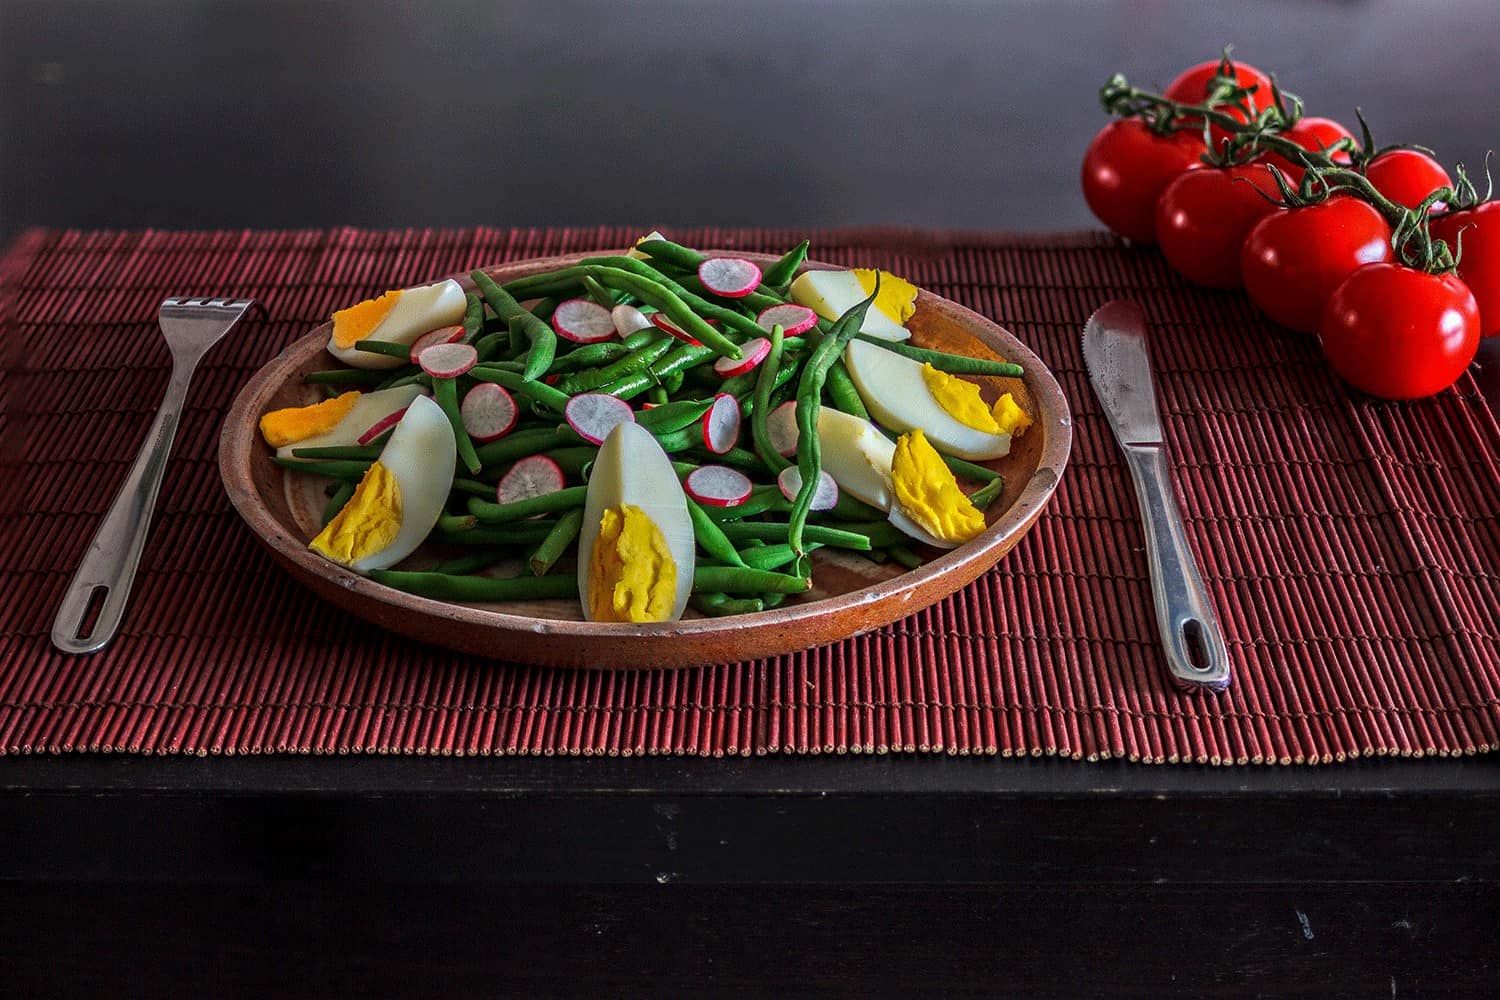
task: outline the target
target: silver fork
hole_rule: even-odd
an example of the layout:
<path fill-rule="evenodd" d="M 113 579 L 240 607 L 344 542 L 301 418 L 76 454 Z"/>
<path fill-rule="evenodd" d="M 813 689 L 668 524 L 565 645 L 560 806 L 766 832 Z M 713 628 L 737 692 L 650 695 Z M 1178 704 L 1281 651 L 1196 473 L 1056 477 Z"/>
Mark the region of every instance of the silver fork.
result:
<path fill-rule="evenodd" d="M 203 355 L 235 325 L 254 302 L 246 299 L 168 298 L 161 305 L 158 321 L 174 361 L 166 392 L 140 451 L 120 491 L 104 517 L 80 565 L 69 583 L 50 632 L 53 644 L 62 651 L 77 654 L 97 651 L 106 645 L 118 630 L 148 534 L 153 512 L 191 379 Z"/>

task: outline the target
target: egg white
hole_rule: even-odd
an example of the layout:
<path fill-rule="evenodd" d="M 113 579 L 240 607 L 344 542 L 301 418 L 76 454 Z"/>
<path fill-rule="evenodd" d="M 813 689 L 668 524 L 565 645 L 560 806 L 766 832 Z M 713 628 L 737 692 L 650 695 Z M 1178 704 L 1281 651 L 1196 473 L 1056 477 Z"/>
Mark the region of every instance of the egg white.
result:
<path fill-rule="evenodd" d="M 467 300 L 463 288 L 455 280 L 449 279 L 438 283 L 406 289 L 386 316 L 368 334 L 369 339 L 410 345 L 425 333 L 461 322 L 467 310 Z M 406 362 L 400 358 L 360 351 L 355 347 L 341 348 L 335 345 L 331 332 L 327 351 L 341 361 L 354 367 L 375 370 L 396 368 Z"/>
<path fill-rule="evenodd" d="M 411 554 L 432 530 L 442 512 L 454 478 L 456 457 L 456 442 L 452 425 L 437 403 L 427 396 L 417 396 L 411 400 L 406 413 L 396 426 L 378 461 L 392 473 L 400 492 L 402 509 L 399 532 L 389 545 L 354 562 L 350 568 L 361 573 L 393 566 Z"/>
<path fill-rule="evenodd" d="M 293 449 L 321 447 L 357 446 L 359 437 L 382 419 L 408 406 L 417 396 L 426 394 L 424 387 L 416 384 L 363 393 L 342 419 L 330 430 L 278 448 L 277 455 L 282 458 L 291 458 Z"/>
<path fill-rule="evenodd" d="M 693 527 L 680 482 L 665 452 L 650 431 L 634 423 L 623 423 L 613 428 L 601 445 L 589 477 L 578 556 L 579 596 L 586 619 L 591 611 L 590 591 L 592 551 L 597 541 L 604 510 L 627 504 L 639 508 L 659 530 L 675 565 L 676 593 L 668 620 L 680 620 L 691 592 L 695 565 L 695 541 Z"/>
<path fill-rule="evenodd" d="M 862 400 L 873 416 L 884 425 L 900 432 L 920 428 L 938 451 L 964 459 L 980 461 L 1001 457 L 1009 453 L 1011 438 L 1007 433 L 989 433 L 963 424 L 946 411 L 933 396 L 924 379 L 922 363 L 871 343 L 855 340 L 847 344 L 845 363 Z"/>
<path fill-rule="evenodd" d="M 797 277 L 789 287 L 790 297 L 797 303 L 812 309 L 826 320 L 835 320 L 869 296 L 856 274 L 848 270 L 809 270 Z M 859 332 L 889 341 L 904 341 L 910 337 L 909 331 L 871 304 Z"/>

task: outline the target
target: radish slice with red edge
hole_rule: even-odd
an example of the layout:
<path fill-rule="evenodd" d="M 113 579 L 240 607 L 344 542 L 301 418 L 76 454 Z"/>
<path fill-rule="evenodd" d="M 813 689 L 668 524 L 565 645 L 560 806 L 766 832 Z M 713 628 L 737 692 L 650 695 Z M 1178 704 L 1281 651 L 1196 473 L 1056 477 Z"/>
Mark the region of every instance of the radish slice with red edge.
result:
<path fill-rule="evenodd" d="M 418 363 L 427 374 L 436 378 L 453 378 L 466 373 L 477 364 L 478 358 L 477 351 L 473 346 L 463 343 L 438 343 L 425 348 L 418 357 Z"/>
<path fill-rule="evenodd" d="M 634 306 L 626 304 L 616 305 L 611 314 L 611 319 L 616 331 L 622 338 L 644 329 L 650 329 L 653 325 L 652 321 L 640 310 Z"/>
<path fill-rule="evenodd" d="M 462 325 L 452 325 L 431 331 L 418 338 L 411 346 L 409 353 L 409 358 L 412 364 L 419 364 L 419 357 L 423 350 L 433 345 L 455 343 L 463 339 L 466 331 Z"/>
<path fill-rule="evenodd" d="M 674 324 L 659 312 L 653 314 L 649 317 L 652 323 L 675 338 L 693 346 L 702 346 L 701 342 Z"/>
<path fill-rule="evenodd" d="M 403 407 L 383 417 L 364 432 L 357 439 L 357 443 L 362 446 L 369 444 L 396 425 L 406 413 L 407 408 Z"/>
<path fill-rule="evenodd" d="M 703 436 L 706 448 L 714 454 L 723 454 L 731 450 L 738 441 L 741 427 L 741 414 L 739 402 L 735 397 L 727 393 L 721 393 L 715 396 L 713 403 L 705 414 L 702 420 Z"/>
<path fill-rule="evenodd" d="M 688 495 L 700 503 L 723 508 L 739 506 L 748 500 L 752 493 L 753 484 L 749 477 L 738 470 L 723 465 L 709 465 L 694 469 L 686 478 L 684 486 Z"/>
<path fill-rule="evenodd" d="M 551 317 L 551 324 L 558 335 L 568 340 L 581 344 L 599 343 L 616 337 L 617 331 L 611 311 L 588 299 L 574 298 L 558 304 Z"/>
<path fill-rule="evenodd" d="M 828 472 L 820 470 L 810 510 L 815 511 L 826 511 L 837 505 L 839 490 L 836 482 Z M 800 491 L 801 483 L 800 471 L 797 466 L 788 466 L 778 475 L 777 484 L 784 496 L 794 502 Z"/>
<path fill-rule="evenodd" d="M 768 331 L 778 325 L 782 326 L 784 336 L 795 336 L 806 332 L 816 325 L 819 316 L 811 309 L 795 303 L 785 303 L 767 307 L 759 313 L 756 320 L 757 324 Z"/>
<path fill-rule="evenodd" d="M 496 498 L 498 503 L 506 504 L 554 493 L 564 488 L 564 473 L 556 461 L 546 455 L 533 455 L 518 460 L 497 484 Z"/>
<path fill-rule="evenodd" d="M 762 270 L 753 262 L 742 258 L 728 257 L 706 259 L 698 268 L 698 278 L 709 292 L 720 297 L 737 298 L 746 296 L 757 288 L 762 278 Z"/>
<path fill-rule="evenodd" d="M 565 406 L 564 417 L 571 428 L 586 440 L 596 445 L 601 444 L 615 426 L 621 423 L 634 422 L 634 412 L 629 403 L 614 396 L 600 393 L 584 393 L 572 397 Z"/>
<path fill-rule="evenodd" d="M 519 409 L 512 395 L 501 386 L 493 383 L 480 383 L 468 391 L 461 404 L 460 411 L 463 427 L 474 442 L 483 443 L 497 439 L 508 433 L 518 421 Z"/>
<path fill-rule="evenodd" d="M 796 453 L 799 433 L 796 421 L 796 401 L 786 401 L 767 414 L 766 430 L 768 442 L 782 457 L 790 457 Z"/>
<path fill-rule="evenodd" d="M 770 352 L 771 345 L 769 339 L 757 337 L 746 341 L 740 345 L 742 358 L 738 360 L 727 358 L 720 358 L 713 365 L 714 371 L 723 378 L 728 378 L 749 372 L 761 363 Z"/>

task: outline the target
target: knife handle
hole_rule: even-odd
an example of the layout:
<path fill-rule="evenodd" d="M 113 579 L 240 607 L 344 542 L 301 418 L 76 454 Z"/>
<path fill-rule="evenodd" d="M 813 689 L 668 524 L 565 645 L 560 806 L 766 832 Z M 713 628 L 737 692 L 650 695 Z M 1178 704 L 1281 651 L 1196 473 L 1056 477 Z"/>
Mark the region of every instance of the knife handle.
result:
<path fill-rule="evenodd" d="M 1227 651 L 1211 602 L 1186 539 L 1185 531 L 1173 493 L 1165 451 L 1159 446 L 1134 446 L 1124 448 L 1146 527 L 1147 552 L 1156 613 L 1171 675 L 1178 688 L 1221 691 L 1229 687 L 1231 675 Z"/>

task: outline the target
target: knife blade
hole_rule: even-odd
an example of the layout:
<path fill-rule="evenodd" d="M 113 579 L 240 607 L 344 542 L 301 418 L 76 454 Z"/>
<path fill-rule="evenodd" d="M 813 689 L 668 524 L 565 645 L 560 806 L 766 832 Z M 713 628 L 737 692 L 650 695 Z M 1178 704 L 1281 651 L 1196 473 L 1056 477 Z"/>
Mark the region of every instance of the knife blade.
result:
<path fill-rule="evenodd" d="M 1179 687 L 1190 690 L 1223 691 L 1231 683 L 1231 671 L 1224 640 L 1206 588 L 1186 540 L 1186 534 L 1172 487 L 1147 347 L 1145 318 L 1137 303 L 1117 299 L 1101 306 L 1085 324 L 1082 341 L 1083 354 L 1089 377 L 1131 473 L 1144 524 L 1153 601 L 1171 678 Z"/>

